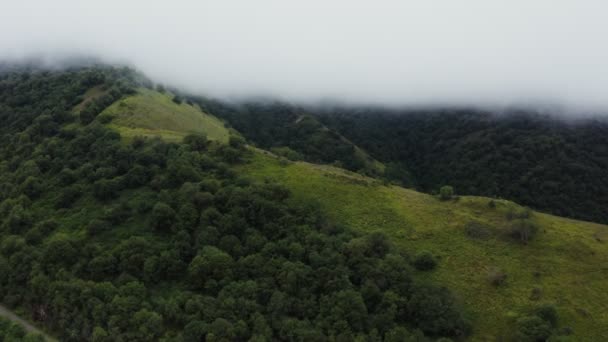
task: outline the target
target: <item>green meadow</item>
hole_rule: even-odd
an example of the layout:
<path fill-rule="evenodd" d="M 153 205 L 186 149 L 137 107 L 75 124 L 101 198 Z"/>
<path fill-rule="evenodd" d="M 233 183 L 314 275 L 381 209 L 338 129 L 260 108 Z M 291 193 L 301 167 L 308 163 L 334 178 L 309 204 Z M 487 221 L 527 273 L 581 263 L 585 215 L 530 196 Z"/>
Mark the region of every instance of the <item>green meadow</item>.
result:
<path fill-rule="evenodd" d="M 116 129 L 124 139 L 129 139 L 136 136 L 151 137 L 161 137 L 167 141 L 178 142 L 185 136 L 192 133 L 201 133 L 206 135 L 208 139 L 221 142 L 228 142 L 229 132 L 222 121 L 213 116 L 203 112 L 198 107 L 185 103 L 178 104 L 172 101 L 172 95 L 147 89 L 139 88 L 137 94 L 120 100 L 108 107 L 100 114 L 100 118 L 109 117 L 111 121 L 109 127 Z"/>

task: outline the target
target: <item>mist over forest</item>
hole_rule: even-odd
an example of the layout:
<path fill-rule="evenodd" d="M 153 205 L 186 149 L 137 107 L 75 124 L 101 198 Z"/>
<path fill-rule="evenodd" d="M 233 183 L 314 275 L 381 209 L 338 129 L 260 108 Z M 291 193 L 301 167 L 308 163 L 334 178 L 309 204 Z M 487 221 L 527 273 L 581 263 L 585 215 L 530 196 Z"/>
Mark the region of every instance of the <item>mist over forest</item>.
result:
<path fill-rule="evenodd" d="M 222 342 L 315 341 L 324 342 L 607 341 L 608 267 L 608 45 L 605 1 L 497 0 L 437 1 L 421 0 L 249 1 L 227 0 L 125 1 L 25 0 L 3 4 L 0 16 L 0 341 L 48 342 Z"/>
<path fill-rule="evenodd" d="M 156 80 L 193 92 L 221 98 L 267 97 L 299 102 L 337 101 L 349 104 L 449 106 L 488 106 L 501 108 L 515 106 L 565 107 L 572 114 L 606 109 L 606 90 L 608 86 L 608 49 L 603 42 L 608 28 L 603 16 L 607 9 L 602 1 L 558 2 L 545 0 L 500 2 L 473 0 L 462 3 L 439 3 L 424 1 L 346 1 L 291 3 L 273 0 L 244 3 L 229 1 L 177 1 L 171 5 L 141 1 L 122 2 L 114 0 L 84 5 L 77 1 L 61 0 L 52 2 L 30 1 L 7 4 L 0 15 L 0 30 L 12 33 L 0 35 L 0 58 L 15 60 L 35 53 L 50 61 L 75 54 L 95 56 L 105 61 L 131 64 Z"/>

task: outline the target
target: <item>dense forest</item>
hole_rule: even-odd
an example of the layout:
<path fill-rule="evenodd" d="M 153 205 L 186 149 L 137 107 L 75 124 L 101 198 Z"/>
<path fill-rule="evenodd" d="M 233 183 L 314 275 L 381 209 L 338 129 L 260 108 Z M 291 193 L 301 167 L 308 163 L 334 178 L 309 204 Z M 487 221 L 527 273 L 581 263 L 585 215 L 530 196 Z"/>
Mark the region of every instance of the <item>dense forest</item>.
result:
<path fill-rule="evenodd" d="M 506 198 L 531 207 L 558 215 L 604 223 L 608 222 L 608 213 L 605 209 L 608 204 L 608 122 L 600 119 L 583 119 L 572 121 L 528 111 L 517 111 L 499 114 L 469 110 L 396 113 L 377 111 L 363 111 L 338 110 L 325 112 L 321 116 L 323 122 L 344 135 L 385 163 L 404 167 L 408 173 L 396 173 L 389 175 L 395 179 L 404 178 L 420 189 L 429 192 L 437 191 L 443 184 L 451 184 L 460 194 L 479 195 Z"/>
<path fill-rule="evenodd" d="M 279 102 L 271 101 L 255 101 L 236 103 L 230 103 L 199 97 L 193 97 L 206 111 L 223 119 L 244 135 L 253 143 L 261 148 L 268 149 L 291 160 L 304 160 L 315 163 L 333 164 L 352 171 L 356 171 L 371 176 L 378 176 L 383 172 L 375 165 L 374 160 L 334 130 L 330 130 L 302 108 Z"/>
<path fill-rule="evenodd" d="M 274 340 L 307 341 L 426 341 L 443 337 L 464 338 L 472 329 L 461 309 L 448 290 L 419 276 L 435 266 L 435 261 L 413 259 L 401 249 L 397 250 L 381 233 L 359 235 L 328 220 L 317 204 L 290 201 L 290 192 L 274 182 L 256 183 L 237 171 L 236 165 L 247 162 L 250 153 L 241 137 L 233 136 L 228 144 L 213 143 L 200 135 L 188 135 L 182 143 L 168 143 L 158 139 L 136 138 L 126 141 L 96 117 L 110 103 L 151 84 L 128 68 L 94 67 L 63 70 L 15 70 L 0 72 L 0 299 L 4 305 L 29 313 L 30 318 L 63 341 L 263 341 Z M 77 114 L 73 110 L 91 87 L 98 87 L 104 94 L 88 102 Z"/>
<path fill-rule="evenodd" d="M 211 112 L 225 119 L 240 130 L 246 137 L 264 147 L 287 146 L 297 151 L 307 160 L 323 162 L 342 160 L 348 169 L 378 176 L 378 172 L 370 172 L 352 160 L 351 150 L 327 147 L 313 150 L 300 147 L 308 145 L 309 134 L 300 135 L 290 130 L 290 116 L 282 113 L 305 113 L 326 130 L 324 134 L 343 137 L 385 165 L 383 174 L 386 179 L 408 187 L 431 193 L 437 192 L 442 185 L 452 185 L 459 194 L 489 196 L 509 199 L 536 209 L 558 215 L 604 223 L 608 222 L 608 148 L 608 121 L 601 119 L 582 119 L 573 121 L 531 111 L 515 110 L 499 114 L 472 109 L 436 110 L 389 110 L 361 107 L 318 107 L 294 106 L 283 103 L 274 103 L 238 111 L 228 111 L 229 105 L 210 107 Z"/>

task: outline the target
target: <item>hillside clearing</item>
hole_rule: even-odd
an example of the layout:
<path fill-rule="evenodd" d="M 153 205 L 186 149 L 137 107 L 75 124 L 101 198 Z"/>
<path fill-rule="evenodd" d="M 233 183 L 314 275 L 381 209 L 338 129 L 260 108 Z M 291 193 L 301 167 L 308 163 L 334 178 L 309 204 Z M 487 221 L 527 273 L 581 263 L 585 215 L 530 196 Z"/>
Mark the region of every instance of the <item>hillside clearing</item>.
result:
<path fill-rule="evenodd" d="M 102 112 L 99 117 L 110 117 L 111 121 L 108 126 L 119 131 L 123 138 L 129 139 L 136 136 L 151 137 L 159 137 L 167 141 L 176 142 L 181 141 L 183 137 L 191 133 L 201 133 L 206 135 L 208 139 L 224 143 L 228 141 L 229 131 L 224 126 L 223 122 L 213 116 L 203 112 L 197 107 L 184 103 L 178 104 L 173 101 L 170 95 L 157 92 L 152 90 L 140 88 L 137 94 L 123 99 L 116 102 Z"/>

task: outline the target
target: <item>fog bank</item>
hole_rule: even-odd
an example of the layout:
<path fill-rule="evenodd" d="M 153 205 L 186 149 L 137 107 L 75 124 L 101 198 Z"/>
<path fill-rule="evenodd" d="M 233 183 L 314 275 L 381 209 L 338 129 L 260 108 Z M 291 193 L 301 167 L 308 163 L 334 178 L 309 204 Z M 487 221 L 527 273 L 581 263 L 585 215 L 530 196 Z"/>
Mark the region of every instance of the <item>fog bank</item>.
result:
<path fill-rule="evenodd" d="M 606 43 L 608 3 L 604 1 L 533 0 L 496 1 L 492 0 L 446 1 L 434 0 L 382 1 L 288 1 L 270 0 L 248 1 L 95 1 L 24 1 L 4 3 L 0 15 L 0 58 L 17 59 L 36 53 L 52 58 L 80 54 L 99 56 L 107 61 L 131 63 L 155 80 L 184 88 L 190 91 L 221 97 L 265 96 L 294 101 L 316 101 L 333 100 L 355 104 L 412 105 L 460 105 L 499 106 L 540 104 L 585 109 L 608 110 L 608 47 Z"/>

